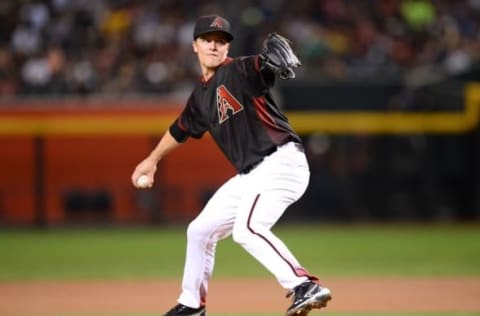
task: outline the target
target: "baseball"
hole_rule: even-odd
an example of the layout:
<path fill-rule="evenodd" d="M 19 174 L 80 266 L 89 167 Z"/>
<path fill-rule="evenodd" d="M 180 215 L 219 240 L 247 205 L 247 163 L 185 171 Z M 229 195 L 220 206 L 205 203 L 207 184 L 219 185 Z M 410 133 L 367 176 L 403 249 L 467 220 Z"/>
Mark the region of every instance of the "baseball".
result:
<path fill-rule="evenodd" d="M 150 182 L 148 176 L 146 175 L 141 175 L 141 176 L 137 178 L 136 183 L 138 187 L 142 188 L 146 188 L 150 186 Z"/>

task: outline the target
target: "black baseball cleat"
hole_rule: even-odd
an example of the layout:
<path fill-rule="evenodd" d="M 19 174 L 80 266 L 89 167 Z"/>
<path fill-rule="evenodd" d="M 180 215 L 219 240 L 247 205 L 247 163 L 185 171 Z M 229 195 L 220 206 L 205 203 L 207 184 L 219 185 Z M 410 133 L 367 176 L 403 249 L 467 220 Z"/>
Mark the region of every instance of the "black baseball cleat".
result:
<path fill-rule="evenodd" d="M 306 316 L 313 309 L 318 309 L 326 306 L 328 301 L 331 300 L 331 293 L 329 289 L 311 281 L 306 281 L 288 292 L 287 294 L 287 298 L 293 295 L 292 304 L 287 310 L 286 315 L 289 316 Z"/>
<path fill-rule="evenodd" d="M 166 316 L 206 316 L 206 310 L 205 306 L 202 306 L 198 308 L 193 308 L 186 306 L 182 304 L 178 304 L 175 306 L 165 314 L 163 315 Z"/>

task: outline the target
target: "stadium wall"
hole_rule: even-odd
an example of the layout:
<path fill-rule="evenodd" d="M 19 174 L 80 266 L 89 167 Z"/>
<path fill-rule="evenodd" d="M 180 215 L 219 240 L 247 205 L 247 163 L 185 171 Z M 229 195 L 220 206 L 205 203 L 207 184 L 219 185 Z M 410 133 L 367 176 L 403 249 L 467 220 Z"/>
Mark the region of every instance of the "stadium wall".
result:
<path fill-rule="evenodd" d="M 70 223 L 108 222 L 120 223 L 171 222 L 184 221 L 196 214 L 215 188 L 234 173 L 233 169 L 221 155 L 210 138 L 189 141 L 188 146 L 183 146 L 173 155 L 166 157 L 159 166 L 155 187 L 145 191 L 135 190 L 130 183 L 130 175 L 136 164 L 148 153 L 181 110 L 181 104 L 172 101 L 146 100 L 43 100 L 3 103 L 0 110 L 0 225 L 52 225 Z M 395 137 L 402 135 L 436 135 L 441 138 L 466 135 L 473 139 L 470 143 L 475 144 L 480 108 L 480 88 L 478 84 L 468 84 L 465 89 L 465 102 L 463 110 L 438 112 L 364 111 L 301 111 L 289 110 L 288 115 L 294 128 L 307 138 L 311 135 L 391 135 Z M 479 184 L 473 162 L 467 171 L 474 176 L 467 186 Z M 322 207 L 311 198 L 308 207 L 303 203 L 304 209 Z M 316 215 L 310 209 L 305 215 L 309 217 Z M 312 182 L 326 177 L 319 174 Z M 320 184 L 331 188 L 332 183 Z M 471 188 L 472 195 L 479 189 Z M 336 181 L 339 177 L 334 175 L 332 180 Z"/>

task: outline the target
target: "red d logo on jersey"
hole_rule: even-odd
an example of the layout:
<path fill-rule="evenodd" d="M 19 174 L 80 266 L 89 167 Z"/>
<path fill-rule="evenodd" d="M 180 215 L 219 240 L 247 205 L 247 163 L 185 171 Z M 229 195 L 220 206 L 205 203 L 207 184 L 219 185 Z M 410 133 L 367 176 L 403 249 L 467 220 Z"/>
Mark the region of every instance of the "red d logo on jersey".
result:
<path fill-rule="evenodd" d="M 223 84 L 217 88 L 217 107 L 218 111 L 219 123 L 221 124 L 227 120 L 232 116 L 243 110 L 245 108 L 239 102 L 227 89 Z"/>

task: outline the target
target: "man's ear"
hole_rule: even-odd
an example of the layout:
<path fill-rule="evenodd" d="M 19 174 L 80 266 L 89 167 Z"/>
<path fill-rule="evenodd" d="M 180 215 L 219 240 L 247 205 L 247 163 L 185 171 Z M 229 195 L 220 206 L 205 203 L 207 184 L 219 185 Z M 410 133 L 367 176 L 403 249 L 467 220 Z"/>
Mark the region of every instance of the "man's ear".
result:
<path fill-rule="evenodd" d="M 194 52 L 197 53 L 196 42 L 194 41 L 196 40 L 192 41 L 192 47 Z"/>

